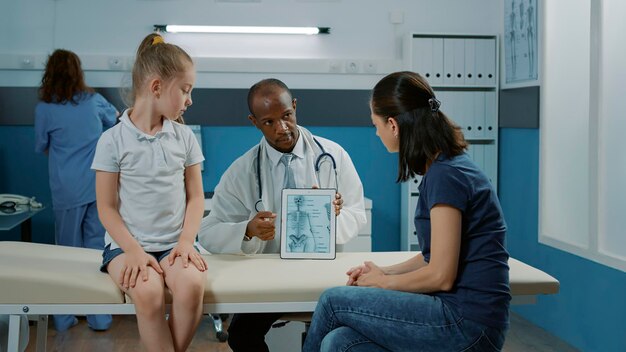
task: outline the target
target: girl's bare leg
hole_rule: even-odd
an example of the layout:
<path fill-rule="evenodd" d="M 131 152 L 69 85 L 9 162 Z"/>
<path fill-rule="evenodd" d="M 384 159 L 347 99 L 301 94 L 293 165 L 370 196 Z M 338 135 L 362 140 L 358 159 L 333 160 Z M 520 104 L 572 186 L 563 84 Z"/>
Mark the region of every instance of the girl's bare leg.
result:
<path fill-rule="evenodd" d="M 170 266 L 165 257 L 160 263 L 165 273 L 165 282 L 167 286 L 171 291 L 173 300 L 169 318 L 169 324 L 173 339 L 174 345 L 176 351 L 185 351 L 191 342 L 202 316 L 202 309 L 205 283 L 206 281 L 206 272 L 200 272 L 191 262 L 186 269 L 178 256 L 173 265 Z"/>
<path fill-rule="evenodd" d="M 140 274 L 137 280 L 135 287 L 129 288 L 126 292 L 131 298 L 136 310 L 136 315 L 141 342 L 147 351 L 174 351 L 174 346 L 171 333 L 165 318 L 165 290 L 163 277 L 148 265 L 148 281 L 143 281 Z M 108 266 L 108 272 L 121 289 L 120 280 L 122 275 L 121 271 L 123 267 L 126 254 L 121 254 L 113 259 Z"/>

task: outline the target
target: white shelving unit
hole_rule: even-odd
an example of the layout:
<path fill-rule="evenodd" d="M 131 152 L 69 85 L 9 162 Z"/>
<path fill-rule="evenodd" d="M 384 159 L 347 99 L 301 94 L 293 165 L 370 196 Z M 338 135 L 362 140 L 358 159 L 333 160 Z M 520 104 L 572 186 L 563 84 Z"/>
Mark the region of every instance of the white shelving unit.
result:
<path fill-rule="evenodd" d="M 441 110 L 462 128 L 466 139 L 470 144 L 468 153 L 483 170 L 497 189 L 498 119 L 498 56 L 498 37 L 494 35 L 469 35 L 423 34 L 414 33 L 409 35 L 405 43 L 404 67 L 425 77 L 434 89 L 437 97 L 442 103 Z M 414 215 L 419 195 L 418 186 L 420 181 L 420 177 L 401 184 L 401 250 L 419 250 L 414 223 Z"/>

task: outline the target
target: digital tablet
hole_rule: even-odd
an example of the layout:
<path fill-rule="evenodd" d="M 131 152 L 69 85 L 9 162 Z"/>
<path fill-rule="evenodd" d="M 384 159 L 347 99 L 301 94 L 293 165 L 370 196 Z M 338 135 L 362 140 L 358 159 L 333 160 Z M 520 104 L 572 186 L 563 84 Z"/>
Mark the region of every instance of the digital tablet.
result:
<path fill-rule="evenodd" d="M 336 217 L 332 203 L 335 198 L 336 190 L 332 189 L 283 189 L 281 200 L 281 258 L 288 259 L 334 259 L 336 254 Z"/>

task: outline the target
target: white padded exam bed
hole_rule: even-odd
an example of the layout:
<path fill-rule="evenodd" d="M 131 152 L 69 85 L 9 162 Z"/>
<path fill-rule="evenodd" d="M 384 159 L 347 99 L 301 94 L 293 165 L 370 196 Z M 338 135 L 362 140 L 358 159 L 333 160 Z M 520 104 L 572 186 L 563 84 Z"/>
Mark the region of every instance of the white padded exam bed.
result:
<path fill-rule="evenodd" d="M 8 351 L 17 351 L 21 315 L 38 316 L 37 351 L 45 351 L 47 315 L 56 314 L 134 314 L 134 307 L 107 274 L 100 273 L 101 251 L 97 250 L 50 245 L 7 241 L 0 243 L 0 314 L 10 315 Z M 322 291 L 327 288 L 345 284 L 347 269 L 369 259 L 382 266 L 402 261 L 414 255 L 410 252 L 339 252 L 335 260 L 281 260 L 278 255 L 265 254 L 250 256 L 228 255 L 205 255 L 208 266 L 204 303 L 204 312 L 208 314 L 266 312 L 312 312 Z M 559 281 L 540 270 L 514 259 L 510 259 L 510 285 L 515 303 L 534 303 L 535 296 L 543 294 L 556 294 L 559 290 Z"/>

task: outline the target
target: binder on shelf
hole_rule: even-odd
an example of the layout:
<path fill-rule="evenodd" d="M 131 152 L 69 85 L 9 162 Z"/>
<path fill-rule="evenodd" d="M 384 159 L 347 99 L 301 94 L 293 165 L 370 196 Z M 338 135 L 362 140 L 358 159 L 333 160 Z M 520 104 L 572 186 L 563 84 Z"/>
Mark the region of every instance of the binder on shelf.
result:
<path fill-rule="evenodd" d="M 430 66 L 428 61 L 432 60 L 431 50 L 432 44 L 432 39 L 428 38 L 414 38 L 412 45 L 412 70 L 427 78 L 430 81 L 428 78 L 431 65 Z"/>
<path fill-rule="evenodd" d="M 449 109 L 449 103 L 447 95 L 445 91 L 442 91 L 436 88 L 433 88 L 436 97 L 441 103 L 440 107 L 440 111 L 444 112 L 450 119 L 451 117 Z"/>
<path fill-rule="evenodd" d="M 496 84 L 496 43 L 495 39 L 485 39 L 485 59 L 487 75 L 487 79 L 486 84 L 492 86 Z"/>
<path fill-rule="evenodd" d="M 470 101 L 472 94 L 470 91 L 444 91 L 443 94 L 445 96 L 448 107 L 444 112 L 460 127 L 466 139 L 471 139 L 475 138 L 474 134 L 473 117 L 473 101 Z"/>
<path fill-rule="evenodd" d="M 479 168 L 485 172 L 485 156 L 484 145 L 482 144 L 474 144 L 472 145 L 473 151 L 473 160 Z"/>
<path fill-rule="evenodd" d="M 459 113 L 458 115 L 457 110 L 458 96 L 455 94 L 459 92 L 447 91 L 442 91 L 441 93 L 446 103 L 446 108 L 444 111 L 448 117 L 452 120 L 462 128 L 463 132 L 465 132 L 464 128 L 461 123 Z M 443 108 L 443 102 L 442 105 Z"/>
<path fill-rule="evenodd" d="M 454 42 L 455 44 L 455 39 L 444 38 L 443 41 L 444 51 L 443 55 L 444 61 L 444 70 L 443 85 L 454 85 L 454 73 L 455 67 L 454 54 L 455 50 Z"/>
<path fill-rule="evenodd" d="M 454 75 L 453 84 L 457 86 L 461 86 L 465 84 L 465 39 L 454 38 L 456 39 L 452 39 L 454 43 Z"/>
<path fill-rule="evenodd" d="M 485 128 L 486 126 L 485 137 L 488 139 L 496 139 L 498 126 L 497 123 L 497 115 L 496 92 L 494 91 L 489 91 L 484 93 L 485 95 Z"/>
<path fill-rule="evenodd" d="M 444 81 L 444 44 L 444 38 L 432 38 L 432 64 L 433 78 L 428 82 L 432 82 L 431 85 L 442 85 Z"/>
<path fill-rule="evenodd" d="M 484 139 L 486 134 L 486 128 L 487 130 L 485 119 L 485 92 L 481 91 L 473 91 L 474 109 L 474 125 L 476 126 L 475 137 L 478 139 Z"/>
<path fill-rule="evenodd" d="M 486 46 L 486 39 L 475 39 L 475 68 L 476 66 L 475 73 L 475 86 L 484 86 L 487 84 L 486 65 L 486 52 L 485 54 Z"/>
<path fill-rule="evenodd" d="M 465 135 L 466 139 L 475 139 L 477 131 L 477 125 L 475 124 L 474 111 L 474 100 L 473 98 L 474 92 L 470 91 L 459 91 L 459 101 L 460 107 L 459 111 L 462 115 L 463 126 L 465 127 Z"/>
<path fill-rule="evenodd" d="M 476 81 L 475 71 L 476 67 L 476 54 L 475 45 L 476 39 L 465 39 L 465 79 L 464 84 L 470 86 L 475 85 Z"/>

